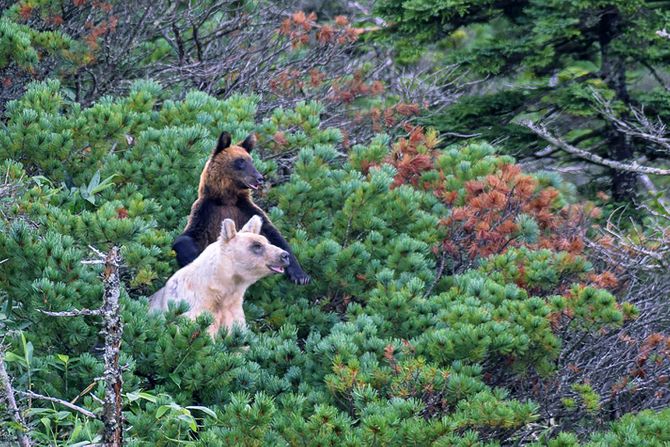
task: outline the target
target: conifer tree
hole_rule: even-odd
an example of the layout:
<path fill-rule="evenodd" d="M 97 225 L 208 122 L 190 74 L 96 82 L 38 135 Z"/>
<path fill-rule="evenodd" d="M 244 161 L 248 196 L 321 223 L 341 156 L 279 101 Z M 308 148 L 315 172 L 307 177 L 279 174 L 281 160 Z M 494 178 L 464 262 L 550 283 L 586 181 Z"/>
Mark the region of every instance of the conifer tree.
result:
<path fill-rule="evenodd" d="M 611 104 L 613 115 L 622 120 L 632 120 L 632 107 L 645 110 L 652 120 L 656 117 L 667 118 L 670 109 L 666 77 L 670 52 L 670 45 L 656 32 L 667 25 L 669 3 L 665 1 L 627 0 L 602 1 L 598 0 L 478 1 L 451 2 L 438 0 L 383 0 L 378 5 L 378 11 L 392 22 L 390 32 L 413 42 L 441 41 L 444 45 L 440 61 L 456 63 L 479 76 L 491 78 L 492 93 L 464 98 L 430 121 L 441 129 L 462 134 L 476 134 L 490 140 L 502 138 L 507 150 L 529 156 L 545 147 L 546 143 L 518 125 L 519 119 L 550 119 L 554 129 L 571 144 L 590 150 L 613 161 L 629 163 L 644 158 L 653 160 L 664 156 L 652 142 L 630 135 L 605 114 L 598 97 Z M 632 198 L 637 188 L 637 173 L 610 168 L 609 181 L 614 198 L 619 200 Z M 400 50 L 411 48 L 413 52 L 420 46 L 399 44 Z"/>

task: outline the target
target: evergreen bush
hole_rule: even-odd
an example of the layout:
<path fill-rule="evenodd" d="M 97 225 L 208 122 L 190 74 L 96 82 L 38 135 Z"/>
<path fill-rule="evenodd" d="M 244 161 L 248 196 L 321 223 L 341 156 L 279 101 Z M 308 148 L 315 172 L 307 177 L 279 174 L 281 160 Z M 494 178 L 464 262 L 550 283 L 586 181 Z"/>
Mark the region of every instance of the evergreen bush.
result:
<path fill-rule="evenodd" d="M 519 442 L 547 417 L 540 403 L 517 396 L 518 383 L 530 376 L 550 381 L 567 334 L 592 334 L 617 328 L 633 315 L 593 281 L 594 268 L 580 253 L 561 250 L 559 244 L 537 245 L 548 233 L 543 211 L 558 212 L 572 200 L 569 187 L 548 176 L 526 177 L 528 200 L 550 187 L 554 191 L 543 206 L 517 207 L 511 217 L 525 237 L 494 254 L 474 251 L 471 265 L 458 271 L 439 273 L 441 247 L 455 226 L 450 220 L 458 208 L 471 206 L 473 182 L 494 181 L 514 167 L 512 158 L 498 156 L 490 145 L 475 144 L 438 150 L 424 139 L 414 149 L 429 155 L 423 168 L 410 173 L 392 160 L 399 152 L 383 134 L 343 155 L 336 148 L 342 134 L 332 129 L 320 129 L 318 103 L 301 103 L 293 110 L 278 109 L 261 123 L 254 122 L 256 97 L 236 96 L 222 101 L 197 91 L 173 102 L 154 82 L 138 82 L 124 98 L 104 98 L 87 109 L 67 99 L 54 81 L 31 85 L 24 97 L 8 105 L 0 138 L 2 173 L 13 185 L 11 202 L 1 201 L 0 278 L 4 300 L 0 325 L 10 346 L 5 358 L 16 388 L 73 400 L 94 412 L 100 408 L 102 360 L 95 351 L 100 324 L 99 317 L 53 318 L 40 312 L 98 307 L 102 292 L 99 267 L 80 263 L 92 255 L 89 245 L 103 251 L 116 244 L 122 247 L 124 337 L 120 362 L 124 367 L 124 410 L 127 445 L 274 445 L 495 446 Z M 164 315 L 149 315 L 146 297 L 161 286 L 177 267 L 169 245 L 182 229 L 197 191 L 199 174 L 216 137 L 224 129 L 239 139 L 256 130 L 264 149 L 254 154 L 259 170 L 277 185 L 258 196 L 314 281 L 308 286 L 296 286 L 278 277 L 259 282 L 248 291 L 244 305 L 250 330 L 209 338 L 207 315 L 191 321 L 183 317 L 185 305 L 172 306 Z M 24 401 L 33 439 L 41 444 L 70 445 L 95 441 L 102 425 L 54 404 Z M 631 436 L 648 446 L 663 438 L 670 415 L 667 411 L 626 416 L 587 445 L 622 445 Z M 279 151 L 297 152 L 293 175 L 284 183 L 272 156 Z M 597 413 L 598 400 L 580 388 L 567 397 Z M 544 439 L 551 445 L 580 445 L 577 436 L 567 433 Z M 268 143 L 278 131 L 287 136 L 281 148 Z M 6 424 L 0 434 L 11 437 L 15 427 Z"/>

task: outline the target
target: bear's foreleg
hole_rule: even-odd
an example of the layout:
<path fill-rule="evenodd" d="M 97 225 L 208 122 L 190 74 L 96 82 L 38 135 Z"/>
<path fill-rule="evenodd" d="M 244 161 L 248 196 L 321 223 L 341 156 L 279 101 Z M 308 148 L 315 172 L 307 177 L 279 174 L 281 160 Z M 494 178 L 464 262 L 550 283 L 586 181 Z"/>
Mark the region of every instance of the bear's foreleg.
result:
<path fill-rule="evenodd" d="M 180 267 L 183 267 L 189 264 L 197 258 L 201 252 L 198 247 L 195 241 L 192 237 L 182 233 L 175 241 L 172 247 L 176 254 L 177 261 Z"/>
<path fill-rule="evenodd" d="M 293 282 L 297 284 L 308 284 L 310 281 L 310 277 L 304 272 L 286 240 L 282 236 L 276 228 L 271 224 L 267 218 L 264 217 L 261 232 L 268 240 L 272 244 L 281 248 L 289 254 L 289 264 L 286 268 L 285 275 Z"/>

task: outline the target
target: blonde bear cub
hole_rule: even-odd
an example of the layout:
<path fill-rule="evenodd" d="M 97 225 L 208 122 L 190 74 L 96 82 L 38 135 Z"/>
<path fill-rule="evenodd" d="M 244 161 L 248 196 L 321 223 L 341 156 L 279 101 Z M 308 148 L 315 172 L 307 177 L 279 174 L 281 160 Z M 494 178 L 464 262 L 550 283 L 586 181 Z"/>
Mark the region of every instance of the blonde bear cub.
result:
<path fill-rule="evenodd" d="M 208 312 L 214 317 L 214 321 L 207 331 L 214 338 L 222 326 L 230 330 L 234 324 L 245 328 L 245 319 L 242 305 L 245 291 L 251 285 L 260 279 L 274 273 L 283 273 L 290 262 L 289 254 L 281 248 L 273 245 L 261 234 L 262 220 L 258 215 L 254 215 L 238 233 L 234 221 L 230 219 L 223 220 L 219 238 L 211 244 L 191 263 L 176 272 L 163 287 L 150 297 L 150 310 L 167 311 L 169 301 L 186 301 L 191 309 L 185 314 L 192 319 L 204 312 Z"/>

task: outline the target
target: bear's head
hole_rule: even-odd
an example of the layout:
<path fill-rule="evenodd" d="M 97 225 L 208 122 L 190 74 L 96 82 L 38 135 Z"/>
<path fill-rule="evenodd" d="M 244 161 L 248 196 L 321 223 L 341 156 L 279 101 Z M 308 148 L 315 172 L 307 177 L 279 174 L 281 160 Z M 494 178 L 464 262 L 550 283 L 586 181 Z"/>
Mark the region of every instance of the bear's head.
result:
<path fill-rule="evenodd" d="M 223 257 L 232 261 L 228 267 L 233 270 L 229 272 L 240 282 L 250 284 L 273 273 L 284 273 L 284 268 L 289 265 L 289 254 L 281 248 L 273 245 L 261 234 L 262 220 L 260 216 L 255 215 L 237 232 L 234 221 L 226 218 L 222 224 L 219 240 Z"/>
<path fill-rule="evenodd" d="M 217 144 L 205 166 L 200 179 L 199 194 L 212 197 L 225 196 L 240 190 L 258 189 L 264 179 L 254 166 L 250 154 L 256 143 L 256 136 L 252 133 L 244 140 L 237 144 L 231 144 L 231 135 L 227 132 L 223 132 L 219 138 Z"/>

